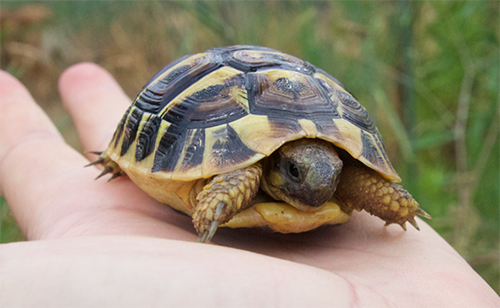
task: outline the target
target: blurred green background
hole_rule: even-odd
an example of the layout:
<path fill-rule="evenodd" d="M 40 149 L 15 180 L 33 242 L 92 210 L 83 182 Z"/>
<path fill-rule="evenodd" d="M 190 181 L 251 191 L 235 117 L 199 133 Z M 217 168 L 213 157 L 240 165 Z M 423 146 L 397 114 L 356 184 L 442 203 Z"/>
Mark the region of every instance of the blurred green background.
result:
<path fill-rule="evenodd" d="M 500 216 L 499 126 L 499 1 L 404 1 L 30 1 L 2 1 L 0 9 L 1 67 L 20 79 L 55 123 L 70 145 L 81 151 L 81 146 L 70 116 L 63 108 L 57 92 L 57 77 L 70 65 L 83 61 L 96 62 L 111 72 L 132 99 L 145 82 L 166 64 L 185 54 L 201 52 L 212 47 L 239 44 L 263 45 L 297 56 L 323 69 L 340 80 L 369 111 L 383 136 L 388 152 L 406 187 L 433 218 L 429 223 L 471 264 L 498 293 L 500 286 L 499 220 Z M 24 240 L 5 201 L 0 198 L 0 243 Z"/>

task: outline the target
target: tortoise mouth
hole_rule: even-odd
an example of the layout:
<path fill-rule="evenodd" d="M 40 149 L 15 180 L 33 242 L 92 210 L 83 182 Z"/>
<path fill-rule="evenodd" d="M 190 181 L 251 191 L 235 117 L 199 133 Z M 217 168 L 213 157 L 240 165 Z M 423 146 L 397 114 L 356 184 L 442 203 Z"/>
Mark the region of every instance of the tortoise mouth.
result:
<path fill-rule="evenodd" d="M 274 201 L 270 202 L 264 201 L 255 204 L 234 216 L 230 221 L 223 225 L 223 227 L 238 228 L 268 227 L 274 231 L 282 233 L 299 233 L 311 230 L 326 224 L 339 224 L 347 222 L 352 214 L 343 212 L 338 202 L 329 201 L 312 211 L 302 211 L 287 203 Z"/>

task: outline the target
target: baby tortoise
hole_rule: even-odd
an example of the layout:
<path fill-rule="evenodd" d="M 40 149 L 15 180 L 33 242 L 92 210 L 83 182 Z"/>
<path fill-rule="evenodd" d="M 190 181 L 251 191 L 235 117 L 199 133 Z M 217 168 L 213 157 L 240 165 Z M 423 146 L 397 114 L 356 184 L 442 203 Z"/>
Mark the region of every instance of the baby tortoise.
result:
<path fill-rule="evenodd" d="M 191 217 L 201 242 L 209 242 L 219 226 L 235 228 L 250 227 L 266 227 L 281 233 L 304 232 L 325 224 L 347 223 L 353 210 L 364 210 L 379 217 L 388 224 L 400 224 L 406 231 L 406 221 L 418 229 L 414 215 L 430 218 L 406 190 L 396 183 L 400 178 L 389 162 L 381 136 L 366 111 L 339 81 L 307 62 L 273 49 L 254 46 L 230 46 L 183 57 L 166 66 L 146 84 L 121 120 L 108 147 L 93 164 L 104 165 L 103 175 L 111 172 L 113 178 L 125 174 L 152 197 Z"/>

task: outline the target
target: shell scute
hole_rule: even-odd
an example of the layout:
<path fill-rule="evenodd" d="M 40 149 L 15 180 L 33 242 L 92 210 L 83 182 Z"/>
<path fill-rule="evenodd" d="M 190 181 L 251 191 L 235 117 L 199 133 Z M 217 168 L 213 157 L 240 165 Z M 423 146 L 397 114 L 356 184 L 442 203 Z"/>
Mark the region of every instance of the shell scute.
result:
<path fill-rule="evenodd" d="M 121 149 L 120 156 L 123 156 L 128 151 L 132 144 L 135 140 L 138 130 L 140 122 L 141 116 L 142 118 L 143 113 L 140 109 L 136 108 L 132 108 L 128 114 L 128 115 L 124 129 L 122 146 Z"/>
<path fill-rule="evenodd" d="M 150 155 L 154 151 L 156 138 L 159 128 L 161 121 L 159 117 L 153 114 L 145 114 L 139 128 L 139 134 L 137 138 L 136 145 L 136 149 L 135 158 L 137 162 L 141 161 Z"/>

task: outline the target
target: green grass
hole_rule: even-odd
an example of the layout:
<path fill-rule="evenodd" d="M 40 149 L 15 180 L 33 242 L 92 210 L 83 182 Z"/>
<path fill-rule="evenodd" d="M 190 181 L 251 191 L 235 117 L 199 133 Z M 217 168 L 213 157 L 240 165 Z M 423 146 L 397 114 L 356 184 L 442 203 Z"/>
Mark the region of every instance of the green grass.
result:
<path fill-rule="evenodd" d="M 129 96 L 133 97 L 147 80 L 164 65 L 185 54 L 199 52 L 217 46 L 236 44 L 256 44 L 278 49 L 304 59 L 325 70 L 343 82 L 372 115 L 384 139 L 389 154 L 405 185 L 433 217 L 429 223 L 468 260 L 473 267 L 499 292 L 499 220 L 500 153 L 499 146 L 499 28 L 499 3 L 492 1 L 401 1 L 396 2 L 324 1 L 80 1 L 23 2 L 3 1 L 1 6 L 4 18 L 0 32 L 1 52 L 1 68 L 13 73 L 22 80 L 54 121 L 69 143 L 77 149 L 81 147 L 71 120 L 63 108 L 56 91 L 57 78 L 64 69 L 77 62 L 92 61 L 102 65 L 114 75 Z M 20 234 L 2 199 L 0 239 L 3 243 L 20 240 Z M 20 22 L 22 16 L 31 18 Z"/>
<path fill-rule="evenodd" d="M 16 223 L 6 202 L 4 198 L 0 197 L 0 243 L 5 243 L 25 240 L 25 239 L 20 229 Z"/>

